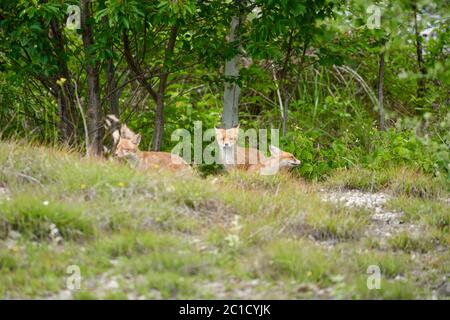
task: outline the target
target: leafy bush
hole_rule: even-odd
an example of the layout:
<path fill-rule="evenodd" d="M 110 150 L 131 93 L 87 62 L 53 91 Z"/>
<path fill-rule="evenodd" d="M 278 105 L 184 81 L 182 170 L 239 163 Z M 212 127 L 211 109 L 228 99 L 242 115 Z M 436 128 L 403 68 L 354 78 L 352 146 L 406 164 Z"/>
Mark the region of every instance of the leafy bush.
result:
<path fill-rule="evenodd" d="M 301 175 L 311 179 L 321 179 L 331 174 L 334 169 L 349 168 L 357 166 L 374 170 L 384 169 L 388 167 L 399 167 L 406 166 L 436 176 L 445 176 L 449 174 L 449 163 L 448 140 L 449 116 L 442 122 L 435 125 L 439 128 L 432 134 L 419 135 L 417 127 L 430 126 L 439 119 L 415 119 L 416 127 L 402 125 L 383 131 L 378 130 L 369 116 L 348 107 L 350 103 L 327 97 L 326 102 L 316 113 L 313 105 L 308 104 L 302 105 L 301 116 L 300 111 L 294 110 L 296 124 L 283 140 L 282 144 L 286 150 L 293 153 L 303 162 L 297 172 Z M 317 119 L 312 119 L 315 113 Z M 326 110 L 333 109 L 331 113 Z M 402 118 L 404 122 L 409 119 Z"/>

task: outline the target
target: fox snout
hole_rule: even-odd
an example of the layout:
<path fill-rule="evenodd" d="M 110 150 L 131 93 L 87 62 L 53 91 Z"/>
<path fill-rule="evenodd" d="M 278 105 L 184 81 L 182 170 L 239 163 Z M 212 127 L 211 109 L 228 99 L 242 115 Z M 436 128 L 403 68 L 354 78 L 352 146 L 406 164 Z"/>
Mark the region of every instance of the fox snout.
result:
<path fill-rule="evenodd" d="M 296 167 L 300 165 L 301 163 L 301 161 L 297 159 L 293 159 L 290 163 L 291 167 Z"/>
<path fill-rule="evenodd" d="M 216 134 L 216 138 L 218 145 L 222 148 L 228 148 L 226 149 L 233 147 L 236 143 L 238 135 L 238 127 L 237 127 L 229 129 L 215 128 Z"/>
<path fill-rule="evenodd" d="M 123 156 L 123 154 L 121 150 L 118 150 L 116 149 L 113 155 L 115 157 L 119 158 Z"/>

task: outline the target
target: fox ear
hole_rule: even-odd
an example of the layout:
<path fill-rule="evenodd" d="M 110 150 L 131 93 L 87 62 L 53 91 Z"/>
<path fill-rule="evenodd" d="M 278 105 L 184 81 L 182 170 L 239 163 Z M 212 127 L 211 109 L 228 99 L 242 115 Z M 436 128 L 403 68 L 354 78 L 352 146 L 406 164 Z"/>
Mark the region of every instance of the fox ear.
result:
<path fill-rule="evenodd" d="M 221 134 L 222 134 L 224 129 L 220 128 L 214 127 L 216 135 Z"/>
<path fill-rule="evenodd" d="M 122 137 L 126 137 L 129 130 L 127 126 L 124 124 L 123 123 L 120 127 L 120 136 Z"/>
<path fill-rule="evenodd" d="M 232 128 L 228 129 L 229 130 L 236 136 L 238 135 L 239 131 L 239 123 L 237 126 Z"/>
<path fill-rule="evenodd" d="M 131 139 L 136 135 L 131 129 L 130 130 L 126 124 L 122 124 L 120 128 L 120 136 L 123 138 L 127 139 Z"/>
<path fill-rule="evenodd" d="M 120 139 L 120 133 L 118 129 L 117 129 L 113 131 L 112 136 L 114 144 L 118 143 Z"/>
<path fill-rule="evenodd" d="M 281 154 L 282 150 L 281 150 L 275 146 L 274 145 L 270 145 L 269 148 L 271 154 L 273 155 L 277 155 Z"/>
<path fill-rule="evenodd" d="M 132 141 L 135 145 L 139 145 L 139 144 L 141 140 L 141 136 L 142 135 L 138 134 L 134 136 L 132 140 Z"/>

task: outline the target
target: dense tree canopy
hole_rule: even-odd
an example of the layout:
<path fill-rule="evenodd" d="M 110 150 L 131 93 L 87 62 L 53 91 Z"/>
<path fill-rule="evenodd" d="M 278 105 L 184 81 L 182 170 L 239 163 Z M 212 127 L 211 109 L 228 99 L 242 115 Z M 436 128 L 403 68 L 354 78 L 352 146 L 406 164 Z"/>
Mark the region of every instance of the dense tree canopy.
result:
<path fill-rule="evenodd" d="M 0 93 L 0 132 L 3 137 L 26 137 L 48 143 L 65 143 L 75 146 L 86 146 L 89 154 L 102 154 L 105 135 L 103 128 L 104 115 L 111 113 L 142 134 L 145 148 L 171 150 L 170 134 L 177 128 L 192 130 L 194 120 L 202 121 L 204 129 L 220 125 L 230 127 L 240 123 L 242 127 L 267 128 L 274 127 L 282 129 L 284 146 L 304 161 L 299 173 L 307 177 L 318 177 L 333 169 L 357 165 L 372 166 L 398 162 L 407 163 L 436 175 L 448 174 L 448 128 L 449 40 L 448 4 L 444 1 L 431 2 L 407 0 L 395 2 L 376 1 L 370 4 L 364 1 L 292 0 L 223 0 L 145 1 L 125 0 L 73 1 L 3 0 L 0 9 Z"/>

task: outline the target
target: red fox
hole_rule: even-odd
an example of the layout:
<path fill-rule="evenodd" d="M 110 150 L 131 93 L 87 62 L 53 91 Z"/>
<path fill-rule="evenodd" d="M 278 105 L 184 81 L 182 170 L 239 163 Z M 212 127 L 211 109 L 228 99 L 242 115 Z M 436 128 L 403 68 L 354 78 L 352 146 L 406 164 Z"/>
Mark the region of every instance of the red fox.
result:
<path fill-rule="evenodd" d="M 223 129 L 215 128 L 216 132 L 216 139 L 219 146 L 220 158 L 227 171 L 235 169 L 242 170 L 249 172 L 258 172 L 262 175 L 269 175 L 277 173 L 281 169 L 285 170 L 300 165 L 300 160 L 296 159 L 295 156 L 290 153 L 283 151 L 271 144 L 269 148 L 271 156 L 267 158 L 263 153 L 256 149 L 252 148 L 244 148 L 237 145 L 237 142 L 239 126 L 231 129 Z"/>
<path fill-rule="evenodd" d="M 192 173 L 192 169 L 186 161 L 177 155 L 165 152 L 158 152 L 140 151 L 138 146 L 142 137 L 138 134 L 131 134 L 129 130 L 126 137 L 120 136 L 114 154 L 114 156 L 120 159 L 125 159 L 140 169 L 166 170 L 173 171 L 182 171 L 186 173 Z"/>
<path fill-rule="evenodd" d="M 244 148 L 237 145 L 239 126 L 228 129 L 215 128 L 216 134 L 216 139 L 219 146 L 219 154 L 221 162 L 227 171 L 234 169 L 247 170 L 251 165 L 260 163 L 266 159 L 263 153 L 256 149 L 252 148 Z"/>
<path fill-rule="evenodd" d="M 272 145 L 270 145 L 269 149 L 271 153 L 271 157 L 267 158 L 263 161 L 257 164 L 252 165 L 246 170 L 249 172 L 258 172 L 262 175 L 271 175 L 276 173 L 280 170 L 285 170 L 291 168 L 296 167 L 300 165 L 300 160 L 296 159 L 295 156 L 290 153 L 284 151 Z"/>

